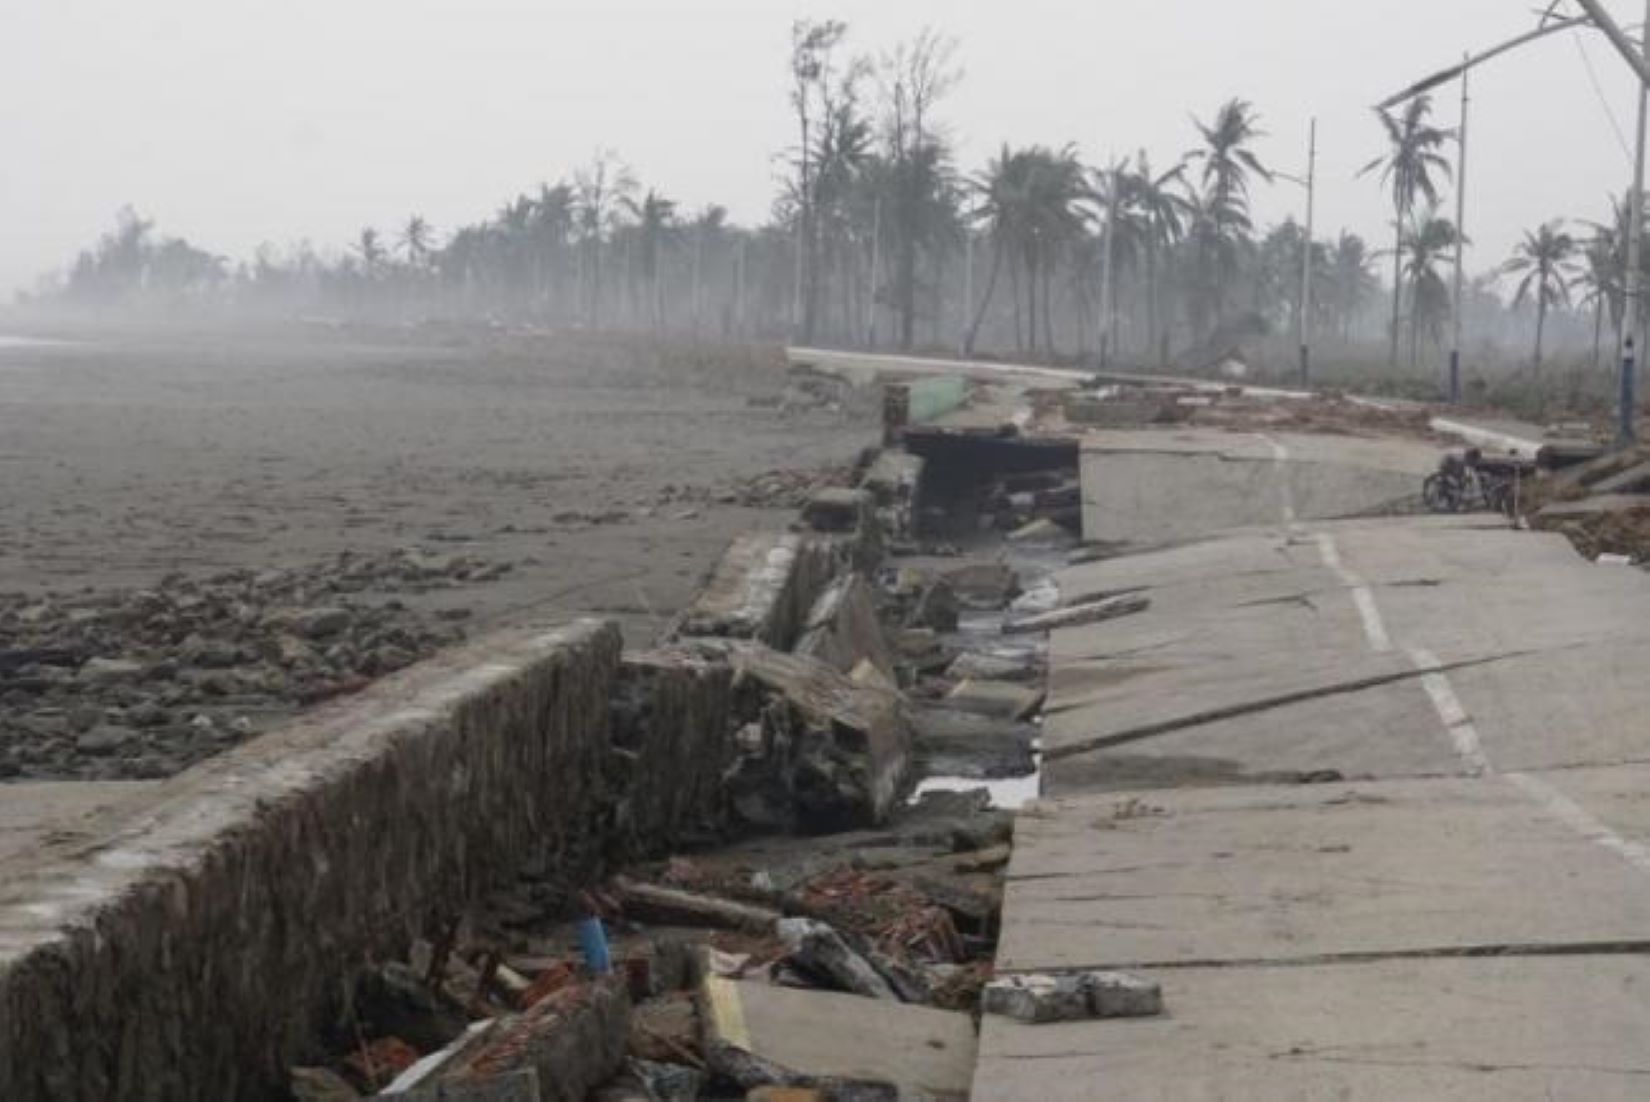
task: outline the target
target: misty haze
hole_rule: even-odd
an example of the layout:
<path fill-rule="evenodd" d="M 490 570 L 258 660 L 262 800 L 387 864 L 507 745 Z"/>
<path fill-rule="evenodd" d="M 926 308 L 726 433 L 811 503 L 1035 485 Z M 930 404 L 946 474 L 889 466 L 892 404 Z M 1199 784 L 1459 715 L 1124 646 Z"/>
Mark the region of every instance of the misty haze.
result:
<path fill-rule="evenodd" d="M 0 5 L 0 151 L 0 1100 L 446 1099 L 503 1102 L 1037 1102 L 1088 1099 L 1627 1099 L 1650 1083 L 1650 724 L 1650 461 L 1642 396 L 1650 14 L 1623 0 L 1011 4 L 451 0 Z"/>

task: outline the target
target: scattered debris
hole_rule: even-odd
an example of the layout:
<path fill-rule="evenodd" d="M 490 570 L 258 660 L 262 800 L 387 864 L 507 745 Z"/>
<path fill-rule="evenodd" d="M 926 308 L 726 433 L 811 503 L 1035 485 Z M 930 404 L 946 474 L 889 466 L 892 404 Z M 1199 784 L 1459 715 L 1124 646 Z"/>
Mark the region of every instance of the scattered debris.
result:
<path fill-rule="evenodd" d="M 1150 598 L 1141 593 L 1128 593 L 1004 623 L 1002 630 L 1004 634 L 1022 634 L 1044 632 L 1104 621 L 1141 612 L 1150 606 Z"/>
<path fill-rule="evenodd" d="M 149 589 L 94 591 L 43 596 L 0 595 L 0 780 L 162 778 L 247 739 L 306 706 L 352 692 L 463 638 L 462 629 L 407 608 L 395 595 L 430 592 L 498 579 L 510 566 L 466 556 L 405 550 L 375 555 L 348 553 L 307 567 L 264 571 L 238 570 L 203 578 L 171 574 Z"/>

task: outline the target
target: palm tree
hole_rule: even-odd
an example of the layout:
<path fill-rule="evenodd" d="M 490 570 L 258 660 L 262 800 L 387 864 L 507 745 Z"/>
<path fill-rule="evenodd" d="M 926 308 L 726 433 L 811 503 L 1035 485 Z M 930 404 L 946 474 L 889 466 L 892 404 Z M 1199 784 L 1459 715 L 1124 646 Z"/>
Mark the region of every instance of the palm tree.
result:
<path fill-rule="evenodd" d="M 371 227 L 361 229 L 355 247 L 363 263 L 366 273 L 370 277 L 375 275 L 386 254 L 379 231 Z"/>
<path fill-rule="evenodd" d="M 1375 280 L 1371 270 L 1373 259 L 1367 245 L 1360 236 L 1343 230 L 1338 239 L 1330 261 L 1332 302 L 1336 313 L 1343 342 L 1350 343 L 1352 325 L 1365 299 L 1374 289 Z"/>
<path fill-rule="evenodd" d="M 1431 108 L 1430 96 L 1422 95 L 1409 100 L 1398 116 L 1385 109 L 1376 110 L 1389 142 L 1388 152 L 1372 161 L 1359 172 L 1361 176 L 1380 168 L 1382 182 L 1390 186 L 1395 211 L 1394 276 L 1389 362 L 1393 367 L 1397 364 L 1404 266 L 1403 250 L 1410 214 L 1418 197 L 1424 199 L 1429 207 L 1439 202 L 1438 180 L 1451 177 L 1450 165 L 1440 151 L 1452 134 L 1426 122 Z"/>
<path fill-rule="evenodd" d="M 415 214 L 409 218 L 400 235 L 399 244 L 410 265 L 415 268 L 423 268 L 433 250 L 434 230 L 422 216 Z"/>
<path fill-rule="evenodd" d="M 1438 215 L 1435 207 L 1430 207 L 1413 217 L 1399 244 L 1407 258 L 1402 273 L 1409 278 L 1411 287 L 1410 337 L 1411 367 L 1418 365 L 1419 336 L 1423 326 L 1436 344 L 1442 339 L 1442 324 L 1450 316 L 1450 290 L 1436 268 L 1450 256 L 1455 245 L 1457 232 L 1453 222 Z"/>
<path fill-rule="evenodd" d="M 1167 360 L 1168 327 L 1159 328 L 1159 288 L 1158 262 L 1160 253 L 1173 248 L 1183 236 L 1190 206 L 1183 193 L 1185 164 L 1181 162 L 1159 175 L 1153 172 L 1146 153 L 1143 149 L 1138 153 L 1135 170 L 1128 177 L 1134 207 L 1143 222 L 1143 241 L 1146 267 L 1147 327 L 1148 355 L 1155 347 L 1161 364 Z"/>
<path fill-rule="evenodd" d="M 1608 228 L 1595 226 L 1592 234 L 1582 246 L 1583 265 L 1573 283 L 1583 291 L 1579 305 L 1591 308 L 1594 318 L 1594 327 L 1592 361 L 1595 368 L 1601 366 L 1603 321 L 1606 309 L 1614 319 L 1620 315 L 1621 285 L 1620 281 L 1621 267 L 1614 237 Z"/>
<path fill-rule="evenodd" d="M 1544 329 L 1548 308 L 1557 305 L 1568 305 L 1570 301 L 1570 284 L 1575 274 L 1575 257 L 1579 247 L 1576 239 L 1562 228 L 1562 221 L 1553 220 L 1525 233 L 1513 256 L 1503 267 L 1504 272 L 1510 274 L 1524 273 L 1513 298 L 1515 307 L 1523 304 L 1533 296 L 1537 307 L 1537 323 L 1533 363 L 1538 373 L 1542 364 Z"/>
<path fill-rule="evenodd" d="M 664 247 L 674 235 L 676 203 L 650 188 L 639 202 L 627 196 L 622 199 L 622 206 L 635 218 L 635 229 L 641 252 L 642 277 L 648 289 L 649 314 L 652 327 L 656 329 L 662 327 L 664 315 L 660 273 L 660 263 Z"/>
<path fill-rule="evenodd" d="M 1009 266 L 1016 285 L 1014 311 L 1017 344 L 1024 346 L 1022 300 L 1017 288 L 1021 269 L 1028 283 L 1024 309 L 1029 316 L 1030 350 L 1037 349 L 1037 327 L 1041 321 L 1048 336 L 1053 336 L 1048 300 L 1053 263 L 1083 225 L 1078 205 L 1085 193 L 1083 171 L 1072 146 L 1057 151 L 1039 145 L 1012 152 L 1006 146 L 973 186 L 980 199 L 971 217 L 988 225 L 993 245 L 993 258 L 985 295 L 978 305 L 965 346 L 971 352 L 985 313 L 993 297 L 1004 259 L 1019 261 L 1020 267 Z M 1043 312 L 1039 320 L 1039 284 L 1042 288 Z"/>
<path fill-rule="evenodd" d="M 1210 293 L 1216 325 L 1223 317 L 1226 285 L 1235 275 L 1240 248 L 1253 228 L 1250 214 L 1249 191 L 1251 174 L 1270 182 L 1272 175 L 1249 146 L 1265 134 L 1258 128 L 1259 116 L 1251 104 L 1235 97 L 1221 106 L 1210 124 L 1193 119 L 1204 144 L 1187 155 L 1187 161 L 1202 163 L 1202 185 L 1201 218 L 1206 223 L 1199 238 L 1198 260 L 1205 268 L 1205 285 Z"/>

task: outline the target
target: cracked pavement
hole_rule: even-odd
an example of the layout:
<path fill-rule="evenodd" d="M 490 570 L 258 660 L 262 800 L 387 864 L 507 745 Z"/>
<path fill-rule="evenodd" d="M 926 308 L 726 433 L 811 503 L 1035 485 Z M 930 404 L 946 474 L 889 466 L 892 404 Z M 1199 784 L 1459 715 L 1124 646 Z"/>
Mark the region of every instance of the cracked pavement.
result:
<path fill-rule="evenodd" d="M 1334 497 L 1373 504 L 1417 458 L 1403 441 L 1282 440 L 1168 432 L 1085 446 L 1084 502 L 1142 543 L 1183 542 L 1066 571 L 1064 593 L 1144 589 L 1153 602 L 1143 614 L 1053 635 L 1043 799 L 1019 817 L 997 967 L 1004 972 L 1127 967 L 1162 983 L 1168 1011 L 1162 1019 L 1028 1026 L 987 1018 L 973 1097 L 981 1100 L 1203 1098 L 1641 1098 L 1650 1087 L 1650 722 L 1650 580 L 1638 571 L 1586 563 L 1559 537 L 1515 531 L 1491 516 L 1317 520 Z"/>

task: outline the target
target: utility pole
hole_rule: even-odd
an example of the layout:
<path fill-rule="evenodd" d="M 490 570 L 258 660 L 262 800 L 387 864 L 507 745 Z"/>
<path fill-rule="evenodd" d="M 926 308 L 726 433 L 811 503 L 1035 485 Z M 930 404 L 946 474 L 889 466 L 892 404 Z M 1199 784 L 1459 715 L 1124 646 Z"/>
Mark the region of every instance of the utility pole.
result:
<path fill-rule="evenodd" d="M 1461 395 L 1460 386 L 1461 346 L 1463 323 L 1464 291 L 1465 204 L 1466 188 L 1470 68 L 1464 58 L 1461 74 L 1461 100 L 1456 178 L 1456 224 L 1455 261 L 1452 320 L 1453 334 L 1448 369 L 1448 398 L 1450 405 L 1459 404 Z"/>
<path fill-rule="evenodd" d="M 1618 399 L 1618 439 L 1622 444 L 1632 443 L 1636 438 L 1636 347 L 1641 329 L 1642 307 L 1642 288 L 1641 261 L 1643 232 L 1647 113 L 1650 108 L 1650 84 L 1642 76 L 1639 87 L 1634 178 L 1629 207 L 1628 247 L 1624 310 L 1627 318 L 1625 346 L 1623 350 Z M 1646 37 L 1650 41 L 1650 0 L 1647 0 Z"/>
<path fill-rule="evenodd" d="M 1303 250 L 1300 307 L 1298 326 L 1300 384 L 1303 388 L 1309 386 L 1310 372 L 1310 318 L 1312 307 L 1312 277 L 1314 241 L 1316 141 L 1316 118 L 1310 123 L 1308 170 L 1306 180 L 1307 204 Z"/>
<path fill-rule="evenodd" d="M 1646 140 L 1647 95 L 1650 91 L 1650 59 L 1643 47 L 1637 47 L 1597 0 L 1577 0 L 1639 77 L 1640 81 L 1634 181 L 1629 200 L 1628 249 L 1624 308 L 1627 320 L 1619 383 L 1618 410 L 1618 438 L 1624 444 L 1636 439 L 1636 337 L 1640 329 L 1641 291 L 1640 259 L 1642 250 Z M 1647 0 L 1645 37 L 1650 40 L 1650 0 Z"/>

